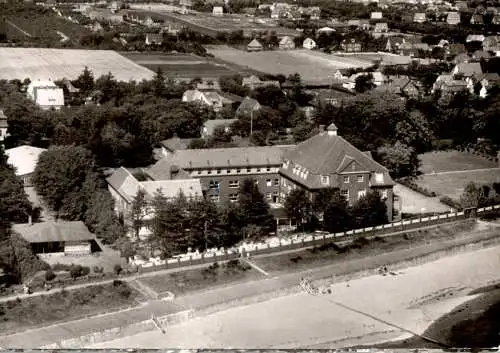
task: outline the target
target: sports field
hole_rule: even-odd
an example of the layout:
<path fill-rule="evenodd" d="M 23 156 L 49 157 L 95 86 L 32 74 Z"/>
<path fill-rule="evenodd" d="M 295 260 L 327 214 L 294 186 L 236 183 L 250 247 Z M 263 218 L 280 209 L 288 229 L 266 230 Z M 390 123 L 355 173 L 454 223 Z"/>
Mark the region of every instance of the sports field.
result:
<path fill-rule="evenodd" d="M 425 174 L 429 174 L 442 172 L 457 171 L 481 169 L 498 167 L 497 163 L 480 156 L 469 153 L 457 151 L 434 151 L 419 155 L 419 159 L 421 163 L 419 170 Z"/>
<path fill-rule="evenodd" d="M 150 79 L 154 76 L 154 72 L 122 56 L 116 52 L 107 50 L 85 50 L 63 49 L 31 48 L 0 48 L 0 79 L 21 79 L 30 78 L 32 81 L 37 79 L 44 80 L 50 79 L 55 80 L 66 78 L 73 80 L 79 76 L 86 66 L 91 70 L 96 78 L 111 72 L 118 81 L 124 81 Z"/>
<path fill-rule="evenodd" d="M 348 57 L 342 57 L 305 49 L 301 49 L 285 51 L 276 50 L 274 51 L 248 52 L 224 46 L 213 46 L 207 49 L 209 53 L 213 54 L 216 58 L 270 74 L 282 74 L 287 75 L 299 73 L 305 82 L 318 83 L 329 83 L 333 81 L 333 77 L 337 69 L 341 69 L 363 67 L 368 67 L 372 65 L 372 61 Z"/>
<path fill-rule="evenodd" d="M 476 297 L 470 293 L 476 288 L 497 282 L 500 278 L 500 247 L 497 246 L 445 258 L 419 266 L 408 268 L 385 276 L 375 275 L 330 286 L 331 294 L 312 296 L 305 292 L 278 298 L 265 302 L 235 308 L 191 320 L 184 323 L 168 327 L 165 334 L 158 331 L 144 333 L 113 341 L 93 345 L 88 348 L 194 348 L 198 347 L 215 348 L 334 348 L 356 345 L 367 345 L 409 337 L 415 334 L 423 334 L 433 322 L 459 305 Z M 442 338 L 435 336 L 427 338 L 438 340 Z"/>

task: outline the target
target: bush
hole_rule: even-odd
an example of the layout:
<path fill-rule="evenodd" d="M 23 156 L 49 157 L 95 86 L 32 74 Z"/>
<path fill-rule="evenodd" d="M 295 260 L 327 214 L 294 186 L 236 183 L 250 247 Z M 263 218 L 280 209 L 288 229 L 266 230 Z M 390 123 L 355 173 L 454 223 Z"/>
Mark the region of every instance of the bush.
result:
<path fill-rule="evenodd" d="M 120 264 L 115 264 L 113 268 L 115 274 L 118 275 L 122 272 L 122 268 Z"/>
<path fill-rule="evenodd" d="M 426 188 L 421 187 L 412 180 L 408 178 L 402 178 L 398 180 L 399 183 L 407 187 L 428 197 L 434 197 L 438 195 L 433 191 L 431 191 Z"/>
<path fill-rule="evenodd" d="M 52 281 L 54 278 L 55 280 L 56 274 L 50 269 L 45 272 L 45 277 L 46 281 Z"/>
<path fill-rule="evenodd" d="M 93 272 L 97 274 L 103 273 L 104 272 L 104 268 L 103 267 L 95 266 L 93 268 Z"/>
<path fill-rule="evenodd" d="M 365 246 L 369 244 L 369 240 L 364 237 L 358 237 L 352 242 L 351 247 L 353 249 L 360 249 Z"/>
<path fill-rule="evenodd" d="M 451 198 L 447 196 L 444 196 L 440 198 L 440 202 L 450 207 L 458 210 L 462 209 L 461 205 L 457 202 Z"/>
<path fill-rule="evenodd" d="M 297 257 L 290 258 L 290 261 L 294 263 L 297 263 L 302 260 L 302 257 L 301 256 L 297 256 Z"/>

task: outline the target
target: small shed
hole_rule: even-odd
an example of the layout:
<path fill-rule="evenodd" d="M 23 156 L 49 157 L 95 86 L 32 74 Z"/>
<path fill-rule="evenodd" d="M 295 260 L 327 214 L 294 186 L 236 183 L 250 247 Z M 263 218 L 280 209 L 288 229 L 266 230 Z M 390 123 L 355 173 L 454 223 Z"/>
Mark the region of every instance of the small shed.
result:
<path fill-rule="evenodd" d="M 309 38 L 306 38 L 303 43 L 303 47 L 310 50 L 316 48 L 316 43 L 313 39 Z"/>
<path fill-rule="evenodd" d="M 296 49 L 295 48 L 295 44 L 292 38 L 288 36 L 284 36 L 279 43 L 279 49 L 284 50 Z"/>
<path fill-rule="evenodd" d="M 373 20 L 376 20 L 384 18 L 383 17 L 383 16 L 382 12 L 371 12 L 371 16 L 369 17 Z"/>
<path fill-rule="evenodd" d="M 217 16 L 222 16 L 223 14 L 223 7 L 221 6 L 214 6 L 213 8 L 212 15 Z"/>
<path fill-rule="evenodd" d="M 247 51 L 251 51 L 249 52 L 256 51 L 261 51 L 263 50 L 263 46 L 257 39 L 253 39 L 247 46 Z"/>

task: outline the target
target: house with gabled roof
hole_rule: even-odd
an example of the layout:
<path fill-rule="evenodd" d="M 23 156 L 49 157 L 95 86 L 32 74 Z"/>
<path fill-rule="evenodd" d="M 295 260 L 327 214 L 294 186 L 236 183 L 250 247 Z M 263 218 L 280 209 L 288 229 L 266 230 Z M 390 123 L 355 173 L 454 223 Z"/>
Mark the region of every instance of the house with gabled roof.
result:
<path fill-rule="evenodd" d="M 415 13 L 413 20 L 413 22 L 418 23 L 422 23 L 426 22 L 426 14 L 424 13 Z"/>
<path fill-rule="evenodd" d="M 373 20 L 378 20 L 383 18 L 383 16 L 382 12 L 371 12 L 370 17 Z"/>
<path fill-rule="evenodd" d="M 470 20 L 470 24 L 475 25 L 484 25 L 484 20 L 483 15 L 479 14 L 473 14 Z"/>
<path fill-rule="evenodd" d="M 262 108 L 261 104 L 256 100 L 247 96 L 243 100 L 237 109 L 235 115 L 237 117 L 243 115 L 251 114 L 258 111 Z"/>
<path fill-rule="evenodd" d="M 482 47 L 484 51 L 497 51 L 500 46 L 500 36 L 489 36 L 485 37 L 482 43 Z"/>
<path fill-rule="evenodd" d="M 481 42 L 481 43 L 485 40 L 485 36 L 481 34 L 471 34 L 466 37 L 466 42 Z"/>
<path fill-rule="evenodd" d="M 404 43 L 406 42 L 403 36 L 392 36 L 387 39 L 386 47 L 385 45 L 385 50 L 391 52 L 399 51 L 400 46 Z"/>
<path fill-rule="evenodd" d="M 483 72 L 482 68 L 480 63 L 476 62 L 477 63 L 467 63 L 457 64 L 453 69 L 451 73 L 453 76 L 460 75 L 465 76 L 463 77 L 468 77 L 479 74 L 482 74 Z"/>
<path fill-rule="evenodd" d="M 318 134 L 301 143 L 285 153 L 283 157 L 283 162 L 279 172 L 282 179 L 280 197 L 283 201 L 293 189 L 300 188 L 304 189 L 312 200 L 314 194 L 323 189 L 332 188 L 338 190 L 343 197 L 352 205 L 365 195 L 370 190 L 377 190 L 386 203 L 388 220 L 392 220 L 393 204 L 393 189 L 394 183 L 387 169 L 375 161 L 367 154 L 359 150 L 338 134 L 336 125 L 332 124 L 325 130 L 322 126 Z"/>
<path fill-rule="evenodd" d="M 220 111 L 224 105 L 230 105 L 236 102 L 232 99 L 225 96 L 228 94 L 223 94 L 216 91 L 201 91 L 196 89 L 194 90 L 188 90 L 184 92 L 182 99 L 183 102 L 197 102 L 201 104 L 206 105 L 210 107 L 216 112 Z"/>
<path fill-rule="evenodd" d="M 164 140 L 160 142 L 161 152 L 162 157 L 166 157 L 174 153 L 178 150 L 183 150 L 188 148 L 190 144 L 193 139 L 191 138 L 180 138 L 176 135 L 174 135 L 174 136 L 168 139 Z"/>
<path fill-rule="evenodd" d="M 459 54 L 453 58 L 452 62 L 455 64 L 457 64 L 468 63 L 471 59 L 471 57 L 466 53 L 463 53 Z"/>
<path fill-rule="evenodd" d="M 373 32 L 376 34 L 385 33 L 389 31 L 389 28 L 387 23 L 385 22 L 378 22 L 380 23 L 376 23 Z"/>
<path fill-rule="evenodd" d="M 230 132 L 230 126 L 237 121 L 239 120 L 237 119 L 211 119 L 206 121 L 203 125 L 201 130 L 201 134 L 202 138 L 206 138 L 212 136 L 213 136 L 214 132 L 217 127 L 223 127 L 225 132 Z"/>
<path fill-rule="evenodd" d="M 259 87 L 272 86 L 274 86 L 280 88 L 280 84 L 279 81 L 266 80 L 262 80 L 257 77 L 258 76 L 252 75 L 248 77 L 244 77 L 242 81 L 242 85 L 243 87 L 247 87 L 253 90 Z"/>
<path fill-rule="evenodd" d="M 7 117 L 5 115 L 3 111 L 3 110 L 0 109 L 0 143 L 1 145 L 7 136 L 7 131 L 9 126 Z"/>
<path fill-rule="evenodd" d="M 500 25 L 500 15 L 496 14 L 498 15 L 494 15 L 491 21 L 491 24 L 496 25 Z"/>
<path fill-rule="evenodd" d="M 264 48 L 262 44 L 256 39 L 254 38 L 247 46 L 247 51 L 251 52 L 256 51 L 262 51 Z"/>
<path fill-rule="evenodd" d="M 34 80 L 28 85 L 27 92 L 28 98 L 32 99 L 35 103 L 43 109 L 50 109 L 52 108 L 57 110 L 64 106 L 64 94 L 63 89 L 58 87 L 52 80 L 39 80 Z"/>
<path fill-rule="evenodd" d="M 448 12 L 446 20 L 447 24 L 452 25 L 456 25 L 460 23 L 461 21 L 460 14 L 457 12 Z"/>
<path fill-rule="evenodd" d="M 146 33 L 145 44 L 148 45 L 161 45 L 163 42 L 163 35 L 159 33 L 148 33 L 147 35 Z"/>
<path fill-rule="evenodd" d="M 222 16 L 224 14 L 223 7 L 221 6 L 214 6 L 212 11 L 212 15 L 217 16 Z"/>
<path fill-rule="evenodd" d="M 295 48 L 295 44 L 294 40 L 290 37 L 289 36 L 285 36 L 280 40 L 279 45 L 279 49 L 284 50 L 296 49 Z"/>
<path fill-rule="evenodd" d="M 303 43 L 303 48 L 311 50 L 315 48 L 316 48 L 316 42 L 311 38 L 306 38 Z"/>
<path fill-rule="evenodd" d="M 469 90 L 471 94 L 477 93 L 480 97 L 485 98 L 488 94 L 488 90 L 492 87 L 500 84 L 500 76 L 496 73 L 483 73 L 481 74 L 476 74 L 466 78 L 465 81 Z M 480 85 L 479 92 L 476 92 L 476 87 L 478 84 Z"/>

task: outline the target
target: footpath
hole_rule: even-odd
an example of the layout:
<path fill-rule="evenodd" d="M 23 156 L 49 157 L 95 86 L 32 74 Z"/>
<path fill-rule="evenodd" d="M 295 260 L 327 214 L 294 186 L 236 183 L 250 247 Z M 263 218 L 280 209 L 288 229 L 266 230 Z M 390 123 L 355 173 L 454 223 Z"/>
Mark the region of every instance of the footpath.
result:
<path fill-rule="evenodd" d="M 456 252 L 478 249 L 473 244 L 478 244 L 482 247 L 494 246 L 500 243 L 500 230 L 498 228 L 470 234 L 469 236 L 427 244 L 421 244 L 415 247 L 372 256 L 368 258 L 355 259 L 338 264 L 263 279 L 200 291 L 178 297 L 170 301 L 155 300 L 134 308 L 95 317 L 63 323 L 0 337 L 0 348 L 23 348 L 28 349 L 38 348 L 73 338 L 118 327 L 122 327 L 150 319 L 153 314 L 157 317 L 193 309 L 195 316 L 207 315 L 212 312 L 224 310 L 237 306 L 246 305 L 271 299 L 280 296 L 295 293 L 300 291 L 298 284 L 301 277 L 306 277 L 314 281 L 328 279 L 333 282 L 337 282 L 375 273 L 382 266 L 398 266 L 403 267 L 411 265 L 411 259 L 422 259 L 421 263 L 435 259 L 431 256 L 425 260 L 426 256 L 437 254 L 441 257 L 451 254 L 451 249 L 461 249 Z"/>

